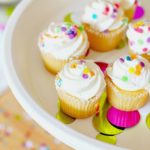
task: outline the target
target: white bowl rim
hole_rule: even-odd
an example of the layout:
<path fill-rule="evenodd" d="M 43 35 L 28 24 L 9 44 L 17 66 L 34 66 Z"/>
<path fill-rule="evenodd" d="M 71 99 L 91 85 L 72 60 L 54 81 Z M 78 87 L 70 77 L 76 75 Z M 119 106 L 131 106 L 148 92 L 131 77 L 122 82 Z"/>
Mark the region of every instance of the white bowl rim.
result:
<path fill-rule="evenodd" d="M 76 149 L 81 149 L 85 148 L 88 150 L 95 149 L 93 150 L 100 149 L 106 149 L 123 150 L 124 148 L 119 147 L 98 141 L 95 140 L 72 129 L 61 123 L 55 119 L 42 109 L 39 105 L 35 103 L 31 96 L 27 93 L 18 77 L 14 66 L 13 66 L 11 46 L 12 42 L 13 33 L 15 29 L 15 27 L 21 15 L 28 6 L 33 0 L 24 0 L 20 2 L 20 3 L 17 7 L 12 15 L 12 16 L 8 22 L 8 24 L 5 31 L 3 41 L 3 50 L 2 55 L 3 69 L 10 88 L 17 99 L 17 100 L 28 114 L 42 127 L 49 133 L 56 137 L 63 142 L 71 147 L 75 148 Z M 85 140 L 80 140 L 83 139 Z"/>

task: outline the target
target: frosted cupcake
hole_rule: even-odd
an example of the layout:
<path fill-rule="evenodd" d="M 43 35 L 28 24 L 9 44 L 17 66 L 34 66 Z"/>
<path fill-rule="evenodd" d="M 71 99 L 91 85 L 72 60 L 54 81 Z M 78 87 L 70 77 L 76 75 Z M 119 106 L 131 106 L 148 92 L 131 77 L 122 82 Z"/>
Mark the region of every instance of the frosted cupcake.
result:
<path fill-rule="evenodd" d="M 123 13 L 124 12 L 115 5 L 105 0 L 94 0 L 85 7 L 84 13 L 82 17 L 82 21 L 85 29 L 87 32 L 91 48 L 94 50 L 99 51 L 108 51 L 113 49 L 117 47 L 124 36 L 124 34 L 126 30 L 128 22 L 128 19 L 124 17 Z"/>
<path fill-rule="evenodd" d="M 125 56 L 118 59 L 114 62 L 114 64 L 107 69 L 107 74 L 106 81 L 107 85 L 108 99 L 111 105 L 116 108 L 120 110 L 127 111 L 133 111 L 138 109 L 142 107 L 147 101 L 149 96 L 150 90 L 150 63 L 145 59 L 139 56 L 137 58 L 135 57 L 133 58 L 129 56 Z"/>
<path fill-rule="evenodd" d="M 89 46 L 87 35 L 83 29 L 83 28 L 84 27 L 69 23 L 51 23 L 48 28 L 48 29 L 41 33 L 39 38 L 38 45 L 40 49 L 41 54 L 45 65 L 48 70 L 53 73 L 56 73 L 61 70 L 66 63 L 70 60 L 75 59 L 79 59 L 84 58 L 88 50 Z"/>
<path fill-rule="evenodd" d="M 125 16 L 127 16 L 129 20 L 132 20 L 133 17 L 135 12 L 136 4 L 136 0 L 107 0 L 113 3 L 118 7 L 121 7 L 124 11 Z"/>
<path fill-rule="evenodd" d="M 90 61 L 80 60 L 75 60 L 66 64 L 62 71 L 57 74 L 55 81 L 56 88 L 59 98 L 60 102 L 60 106 L 63 112 L 70 116 L 74 118 L 85 118 L 90 116 L 94 114 L 96 110 L 96 107 L 98 103 L 98 101 L 102 93 L 105 89 L 105 81 L 103 75 L 103 74 L 99 68 L 96 64 Z"/>
<path fill-rule="evenodd" d="M 130 54 L 133 54 L 140 55 L 149 60 L 150 62 L 150 22 L 148 21 L 138 21 L 138 22 L 130 24 L 129 28 L 127 32 L 127 36 L 129 40 Z"/>

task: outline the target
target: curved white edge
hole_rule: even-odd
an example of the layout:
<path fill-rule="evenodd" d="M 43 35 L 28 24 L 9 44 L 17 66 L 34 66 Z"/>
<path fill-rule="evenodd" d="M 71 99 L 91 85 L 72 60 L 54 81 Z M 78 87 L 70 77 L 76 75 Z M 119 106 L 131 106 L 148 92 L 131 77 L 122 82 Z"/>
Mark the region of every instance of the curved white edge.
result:
<path fill-rule="evenodd" d="M 3 50 L 2 54 L 3 58 L 2 63 L 3 61 L 3 69 L 8 82 L 9 86 L 16 97 L 18 101 L 28 114 L 42 127 L 48 132 L 69 146 L 79 150 L 80 149 L 94 150 L 98 150 L 103 149 L 103 150 L 108 149 L 121 150 L 125 150 L 125 149 L 111 145 L 98 141 L 97 141 L 74 130 L 70 128 L 58 121 L 53 117 L 51 116 L 42 109 L 34 102 L 30 96 L 26 91 L 22 85 L 21 82 L 17 76 L 15 69 L 13 65 L 13 61 L 11 55 L 11 48 L 13 33 L 15 26 L 21 15 L 29 4 L 34 0 L 23 0 L 17 7 L 9 21 L 4 34 L 3 45 Z M 5 42 L 7 38 L 7 43 L 5 43 Z M 80 139 L 84 139 L 85 140 L 80 140 Z"/>

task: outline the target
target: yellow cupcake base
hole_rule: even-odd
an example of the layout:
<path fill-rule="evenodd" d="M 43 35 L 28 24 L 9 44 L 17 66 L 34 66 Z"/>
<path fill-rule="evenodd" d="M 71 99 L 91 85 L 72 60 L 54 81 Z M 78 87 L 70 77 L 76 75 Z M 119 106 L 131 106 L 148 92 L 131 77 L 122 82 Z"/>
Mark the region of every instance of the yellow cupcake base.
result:
<path fill-rule="evenodd" d="M 120 110 L 127 111 L 133 111 L 138 109 L 142 107 L 146 104 L 148 100 L 149 94 L 146 90 L 130 91 L 126 91 L 119 88 L 114 84 L 108 76 L 106 78 L 107 87 L 108 99 L 108 100 L 111 105 L 116 108 Z"/>
<path fill-rule="evenodd" d="M 63 112 L 68 115 L 74 118 L 80 119 L 89 117 L 94 114 L 96 110 L 96 106 L 97 106 L 99 102 L 99 98 L 95 97 L 92 97 L 94 98 L 87 100 L 89 101 L 82 101 L 79 99 L 73 96 L 72 96 L 61 90 L 57 90 L 60 102 L 60 107 Z"/>
<path fill-rule="evenodd" d="M 69 60 L 63 60 L 57 59 L 51 55 L 49 54 L 42 54 L 43 61 L 45 66 L 48 71 L 54 74 L 57 74 L 64 66 L 68 61 L 69 63 Z M 82 56 L 78 58 L 72 58 L 75 59 L 84 59 L 85 57 L 86 56 Z"/>
<path fill-rule="evenodd" d="M 108 31 L 107 33 L 101 32 L 99 32 L 94 29 L 89 25 L 84 23 L 84 25 L 83 23 L 86 33 L 87 31 L 89 41 L 90 43 L 90 47 L 94 50 L 100 52 L 106 52 L 114 49 L 118 47 L 119 44 L 125 35 L 125 32 L 127 27 L 128 26 L 124 25 L 120 28 L 116 30 L 112 31 Z"/>

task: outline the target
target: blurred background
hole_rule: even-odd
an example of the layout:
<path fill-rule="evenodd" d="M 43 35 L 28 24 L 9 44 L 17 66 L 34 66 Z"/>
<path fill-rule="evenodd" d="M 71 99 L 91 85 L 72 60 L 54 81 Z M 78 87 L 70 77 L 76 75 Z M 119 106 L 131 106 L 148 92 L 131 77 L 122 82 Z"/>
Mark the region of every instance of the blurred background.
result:
<path fill-rule="evenodd" d="M 70 150 L 70 148 L 63 144 L 58 140 L 51 136 L 36 124 L 22 109 L 9 89 L 4 75 L 3 74 L 1 59 L 0 60 L 0 150 Z M 10 16 L 11 16 L 14 10 L 18 4 L 21 0 L 0 0 L 0 57 L 3 57 L 1 56 L 2 46 L 2 41 L 5 29 Z"/>

